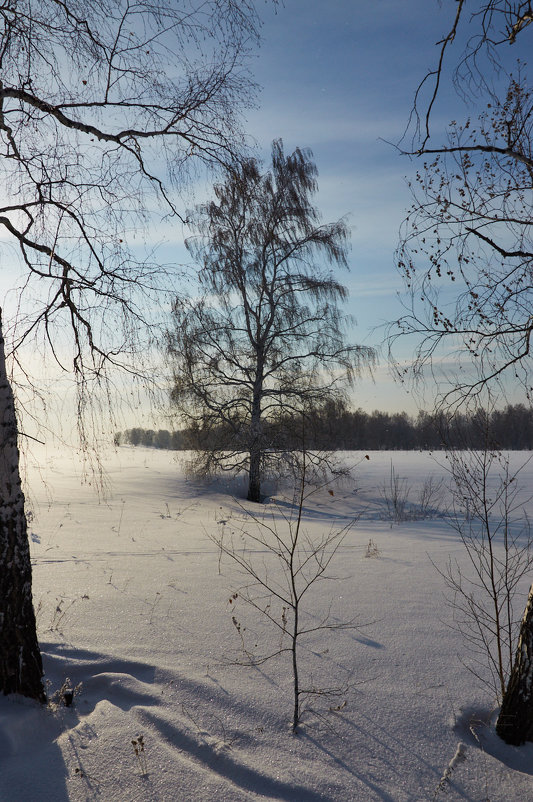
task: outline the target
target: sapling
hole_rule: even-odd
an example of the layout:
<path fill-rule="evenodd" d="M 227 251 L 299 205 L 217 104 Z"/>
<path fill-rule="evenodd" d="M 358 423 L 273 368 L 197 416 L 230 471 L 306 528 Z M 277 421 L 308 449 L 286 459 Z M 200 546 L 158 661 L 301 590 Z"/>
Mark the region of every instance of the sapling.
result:
<path fill-rule="evenodd" d="M 459 535 L 467 556 L 467 567 L 450 560 L 446 569 L 440 571 L 452 595 L 449 600 L 454 612 L 455 625 L 468 645 L 471 663 L 468 667 L 481 681 L 495 691 L 499 700 L 503 698 L 511 670 L 520 621 L 515 609 L 515 597 L 533 564 L 533 536 L 518 481 L 523 466 L 511 471 L 508 457 L 488 445 L 482 450 L 469 449 L 449 452 L 447 456 L 453 481 L 454 513 L 450 522 Z"/>
<path fill-rule="evenodd" d="M 309 496 L 326 486 L 308 486 L 307 471 L 314 458 L 306 452 L 303 456 L 301 477 L 295 495 L 295 502 L 287 514 L 280 505 L 274 503 L 269 513 L 261 517 L 241 507 L 254 527 L 243 525 L 238 539 L 224 527 L 219 534 L 210 537 L 223 554 L 228 556 L 242 570 L 249 580 L 237 593 L 233 593 L 229 600 L 232 612 L 232 620 L 240 640 L 244 658 L 240 665 L 259 665 L 286 654 L 290 661 L 293 691 L 291 725 L 293 733 L 297 733 L 302 713 L 302 699 L 312 694 L 322 695 L 340 693 L 342 689 L 306 688 L 301 684 L 301 642 L 304 637 L 321 631 L 357 628 L 353 622 L 341 623 L 332 620 L 328 610 L 318 623 L 309 622 L 302 604 L 318 580 L 335 579 L 326 573 L 345 537 L 354 524 L 355 518 L 337 529 L 333 529 L 314 537 L 308 534 L 303 523 L 304 505 Z M 262 654 L 256 654 L 257 643 L 248 648 L 246 632 L 235 614 L 235 607 L 239 600 L 251 607 L 278 632 L 279 640 Z"/>
<path fill-rule="evenodd" d="M 384 483 L 381 492 L 387 508 L 388 518 L 396 523 L 401 523 L 407 519 L 407 511 L 408 499 L 410 492 L 410 488 L 405 478 L 401 477 L 397 474 L 391 460 L 390 475 L 388 482 Z"/>
<path fill-rule="evenodd" d="M 409 497 L 413 489 L 407 479 L 398 475 L 391 461 L 390 476 L 380 489 L 381 495 L 385 503 L 387 514 L 387 518 L 395 523 L 400 523 L 410 520 L 421 520 L 433 517 L 440 513 L 441 493 L 444 479 L 439 479 L 431 475 L 427 476 L 420 487 L 415 502 L 410 502 Z"/>

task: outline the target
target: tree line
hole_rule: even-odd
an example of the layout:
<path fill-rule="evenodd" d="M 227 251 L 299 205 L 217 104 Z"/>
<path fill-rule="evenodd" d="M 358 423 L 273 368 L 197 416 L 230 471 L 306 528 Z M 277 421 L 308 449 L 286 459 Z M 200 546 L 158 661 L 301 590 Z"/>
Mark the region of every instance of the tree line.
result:
<path fill-rule="evenodd" d="M 351 411 L 342 403 L 333 402 L 297 418 L 286 414 L 268 425 L 266 440 L 272 449 L 296 449 L 305 444 L 306 448 L 321 450 L 438 450 L 446 448 L 485 448 L 488 442 L 495 448 L 510 450 L 533 450 L 533 410 L 520 403 L 489 411 L 478 410 L 474 413 L 456 413 L 452 416 L 439 412 L 420 411 L 415 417 L 403 412 L 389 413 L 376 410 L 369 413 L 361 409 Z M 138 427 L 115 433 L 115 444 L 141 446 L 172 450 L 191 450 L 233 449 L 232 430 L 221 423 L 215 430 L 203 431 L 200 426 L 174 431 L 145 429 Z"/>

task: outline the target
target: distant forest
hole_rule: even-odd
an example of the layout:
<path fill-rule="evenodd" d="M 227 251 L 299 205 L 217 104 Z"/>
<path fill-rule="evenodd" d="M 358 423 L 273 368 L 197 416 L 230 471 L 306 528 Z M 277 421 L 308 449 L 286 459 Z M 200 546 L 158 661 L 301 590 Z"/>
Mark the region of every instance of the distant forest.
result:
<path fill-rule="evenodd" d="M 486 445 L 507 450 L 533 450 L 533 410 L 521 404 L 509 405 L 502 410 L 494 410 L 488 414 L 481 410 L 472 415 L 456 413 L 450 417 L 441 413 L 435 414 L 422 411 L 414 418 L 403 412 L 393 414 L 377 411 L 368 414 L 362 410 L 350 411 L 343 404 L 330 403 L 305 418 L 305 425 L 288 417 L 269 424 L 264 437 L 272 448 L 300 448 L 303 440 L 307 448 L 319 450 L 437 450 L 445 448 L 482 448 Z M 200 427 L 174 431 L 133 428 L 115 434 L 115 443 L 174 450 L 199 449 L 231 449 L 236 438 L 231 430 L 203 431 Z"/>

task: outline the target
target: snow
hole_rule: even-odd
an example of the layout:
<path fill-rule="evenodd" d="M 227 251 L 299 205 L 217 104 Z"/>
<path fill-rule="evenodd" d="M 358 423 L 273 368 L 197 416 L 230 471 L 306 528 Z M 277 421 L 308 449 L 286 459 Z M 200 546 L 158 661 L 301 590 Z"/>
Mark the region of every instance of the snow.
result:
<path fill-rule="evenodd" d="M 304 714 L 299 736 L 291 735 L 291 673 L 287 654 L 256 667 L 244 666 L 232 615 L 239 619 L 252 643 L 271 647 L 279 637 L 266 620 L 231 597 L 246 581 L 227 557 L 221 555 L 210 537 L 247 528 L 247 512 L 259 509 L 242 499 L 242 482 L 202 484 L 187 478 L 172 452 L 125 447 L 103 456 L 110 487 L 107 499 L 99 501 L 93 486 L 81 483 L 82 467 L 75 454 L 37 451 L 27 463 L 35 607 L 49 693 L 52 698 L 68 679 L 76 692 L 71 708 L 56 701 L 45 708 L 16 697 L 0 698 L 0 802 L 63 802 L 67 800 L 240 802 L 244 800 L 410 802 L 435 799 L 504 802 L 533 799 L 533 743 L 519 748 L 504 745 L 494 732 L 496 709 L 490 694 L 461 663 L 468 656 L 444 599 L 443 579 L 434 568 L 463 555 L 457 534 L 442 515 L 397 524 L 384 518 L 383 487 L 393 469 L 410 484 L 412 501 L 428 475 L 447 476 L 440 456 L 398 452 L 344 455 L 357 466 L 354 477 L 306 499 L 304 513 L 305 531 L 316 536 L 357 517 L 329 572 L 333 578 L 314 585 L 306 609 L 318 621 L 329 609 L 334 620 L 356 620 L 358 629 L 320 632 L 305 641 L 300 656 L 303 685 L 350 687 L 334 700 L 317 696 Z M 291 489 L 279 484 L 266 508 L 283 527 L 282 513 L 290 509 Z M 533 467 L 528 466 L 519 481 L 531 487 Z M 134 752 L 140 735 L 145 743 L 141 762 Z M 370 539 L 380 554 L 365 557 Z M 524 460 L 524 454 L 512 454 L 514 464 Z M 527 585 L 518 604 L 526 604 Z"/>

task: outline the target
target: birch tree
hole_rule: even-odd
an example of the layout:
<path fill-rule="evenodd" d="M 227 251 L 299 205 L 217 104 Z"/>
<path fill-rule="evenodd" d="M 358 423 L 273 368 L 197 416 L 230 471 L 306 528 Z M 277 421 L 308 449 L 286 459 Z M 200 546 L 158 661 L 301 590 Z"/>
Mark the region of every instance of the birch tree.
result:
<path fill-rule="evenodd" d="M 222 183 L 215 185 L 215 200 L 198 207 L 191 219 L 197 233 L 186 242 L 199 270 L 200 297 L 177 296 L 173 309 L 173 326 L 168 335 L 168 348 L 174 367 L 173 400 L 187 423 L 207 432 L 224 431 L 225 442 L 221 447 L 211 444 L 202 456 L 209 464 L 248 469 L 248 499 L 259 503 L 265 458 L 273 456 L 265 434 L 264 422 L 282 414 L 296 413 L 341 395 L 346 382 L 351 383 L 361 368 L 372 363 L 375 354 L 371 348 L 347 343 L 345 338 L 347 319 L 339 306 L 348 293 L 333 273 L 333 267 L 347 267 L 348 228 L 343 220 L 323 225 L 312 201 L 317 189 L 317 169 L 308 150 L 299 149 L 285 156 L 281 139 L 273 142 L 271 168 L 263 174 L 255 158 L 229 168 Z M 227 432 L 232 436 L 233 448 L 227 449 Z"/>
<path fill-rule="evenodd" d="M 406 334 L 418 340 L 414 362 L 415 373 L 441 366 L 443 358 L 453 357 L 457 366 L 441 399 L 447 407 L 473 403 L 493 392 L 513 392 L 519 384 L 531 404 L 533 390 L 531 352 L 532 318 L 533 225 L 531 213 L 533 194 L 533 87 L 527 61 L 516 60 L 511 69 L 503 48 L 531 46 L 533 8 L 530 0 L 487 0 L 470 3 L 458 0 L 452 13 L 453 23 L 439 44 L 437 64 L 419 83 L 408 127 L 413 136 L 410 148 L 403 151 L 423 160 L 413 185 L 414 198 L 398 251 L 398 266 L 410 291 L 407 312 L 396 322 L 391 340 Z M 533 621 L 530 596 L 522 622 L 514 664 L 505 690 L 504 659 L 498 657 L 498 671 L 503 702 L 496 730 L 508 743 L 518 744 L 533 737 L 533 679 L 531 668 Z M 467 41 L 451 72 L 459 92 L 477 106 L 477 112 L 451 122 L 447 132 L 436 140 L 434 128 L 435 112 L 456 40 L 463 41 Z M 498 607 L 493 614 L 483 609 L 483 618 L 500 628 Z M 507 593 L 514 557 L 502 567 Z M 489 541 L 477 552 L 487 565 Z M 530 538 L 522 547 L 526 556 L 522 564 L 528 569 Z M 510 664 L 513 648 L 511 631 L 507 639 Z"/>
<path fill-rule="evenodd" d="M 18 250 L 23 278 L 11 319 L 3 315 L 7 365 L 0 352 L 0 424 L 3 438 L 0 459 L 0 691 L 44 700 L 42 669 L 32 606 L 31 573 L 18 465 L 17 428 L 9 377 L 14 364 L 21 363 L 22 346 L 40 333 L 62 371 L 74 373 L 78 389 L 78 411 L 83 414 L 95 392 L 117 366 L 133 375 L 139 371 L 138 354 L 146 344 L 155 294 L 168 286 L 168 276 L 133 250 L 133 235 L 149 218 L 149 211 L 179 217 L 178 195 L 191 165 L 233 162 L 240 142 L 238 113 L 251 88 L 246 72 L 246 56 L 257 35 L 257 20 L 251 0 L 226 0 L 91 0 L 5 0 L 0 7 L 0 238 L 4 266 L 8 248 Z"/>

